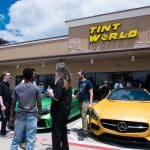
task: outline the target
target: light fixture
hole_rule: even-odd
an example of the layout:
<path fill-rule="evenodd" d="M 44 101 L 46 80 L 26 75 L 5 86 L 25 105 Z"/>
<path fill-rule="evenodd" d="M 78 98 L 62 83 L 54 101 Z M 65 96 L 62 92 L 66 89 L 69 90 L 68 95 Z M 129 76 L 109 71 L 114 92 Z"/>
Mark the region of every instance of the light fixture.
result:
<path fill-rule="evenodd" d="M 16 67 L 18 70 L 20 66 L 19 65 L 18 63 L 16 66 Z"/>
<path fill-rule="evenodd" d="M 42 67 L 45 67 L 45 62 L 42 62 Z"/>
<path fill-rule="evenodd" d="M 90 63 L 93 64 L 94 64 L 94 58 L 91 58 Z"/>
<path fill-rule="evenodd" d="M 131 61 L 134 62 L 135 60 L 135 56 L 131 56 Z"/>

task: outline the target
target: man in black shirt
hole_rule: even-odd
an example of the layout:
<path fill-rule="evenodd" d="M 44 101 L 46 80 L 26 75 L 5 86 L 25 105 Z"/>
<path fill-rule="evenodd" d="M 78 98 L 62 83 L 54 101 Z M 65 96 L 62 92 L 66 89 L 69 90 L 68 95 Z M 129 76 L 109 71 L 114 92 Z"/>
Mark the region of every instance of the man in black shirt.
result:
<path fill-rule="evenodd" d="M 103 84 L 99 86 L 99 89 L 101 93 L 101 99 L 106 97 L 111 89 L 112 89 L 107 80 L 104 80 Z"/>
<path fill-rule="evenodd" d="M 10 73 L 6 71 L 2 74 L 2 78 L 0 79 L 2 79 L 0 83 L 0 108 L 1 106 L 0 113 L 2 121 L 1 128 L 1 133 L 2 135 L 6 135 L 6 128 L 7 122 L 9 118 L 10 107 L 11 99 L 11 92 L 10 88 L 9 83 L 8 83 L 11 77 Z"/>
<path fill-rule="evenodd" d="M 131 80 L 131 84 L 132 88 L 141 88 L 142 86 L 142 84 L 140 80 L 136 78 L 138 77 L 134 76 L 132 82 Z"/>

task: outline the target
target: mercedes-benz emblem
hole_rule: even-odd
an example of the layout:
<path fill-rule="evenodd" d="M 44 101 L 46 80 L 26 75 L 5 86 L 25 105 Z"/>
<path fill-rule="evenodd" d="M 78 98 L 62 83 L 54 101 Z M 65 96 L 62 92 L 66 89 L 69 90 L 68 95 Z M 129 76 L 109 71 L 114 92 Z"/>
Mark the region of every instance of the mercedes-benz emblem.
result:
<path fill-rule="evenodd" d="M 119 122 L 117 125 L 117 129 L 122 132 L 127 131 L 128 126 L 127 125 L 125 122 Z"/>

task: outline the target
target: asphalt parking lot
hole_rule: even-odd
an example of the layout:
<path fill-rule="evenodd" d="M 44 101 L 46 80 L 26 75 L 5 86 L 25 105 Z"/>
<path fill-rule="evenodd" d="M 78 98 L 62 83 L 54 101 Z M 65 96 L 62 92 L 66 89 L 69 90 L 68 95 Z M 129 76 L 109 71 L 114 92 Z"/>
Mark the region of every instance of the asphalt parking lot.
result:
<path fill-rule="evenodd" d="M 79 118 L 75 118 L 77 119 L 71 120 L 68 124 L 68 135 L 70 150 L 148 150 L 150 149 L 150 145 L 139 145 L 138 143 L 134 143 L 133 145 L 129 143 L 123 143 L 115 142 L 104 137 L 97 137 L 92 134 L 89 134 L 89 136 L 83 140 L 81 140 L 79 139 L 80 135 L 80 131 L 79 130 L 81 127 L 81 119 Z M 38 132 L 36 137 L 35 150 L 52 150 L 51 133 L 51 131 L 41 131 L 43 132 Z M 0 149 L 10 150 L 10 145 L 12 140 L 13 132 L 8 130 L 7 135 L 2 137 L 0 134 Z M 21 150 L 20 148 L 19 150 Z"/>
<path fill-rule="evenodd" d="M 79 132 L 79 128 L 81 128 L 81 120 L 82 119 L 78 118 L 74 120 L 70 120 L 72 121 L 68 123 L 68 135 L 70 150 L 93 150 L 97 149 L 110 150 L 118 150 L 115 147 L 107 145 L 108 144 L 103 144 L 90 137 L 88 137 L 85 139 L 81 141 L 80 139 L 79 141 L 79 136 L 80 136 Z M 35 150 L 52 150 L 52 144 L 51 135 L 51 131 L 41 131 L 37 133 L 35 146 Z M 11 143 L 13 135 L 13 131 L 8 130 L 7 133 L 7 135 L 2 137 L 0 134 L 0 140 L 1 144 L 0 145 L 0 149 L 2 149 L 9 150 L 10 148 Z M 19 150 L 21 150 L 20 147 Z"/>

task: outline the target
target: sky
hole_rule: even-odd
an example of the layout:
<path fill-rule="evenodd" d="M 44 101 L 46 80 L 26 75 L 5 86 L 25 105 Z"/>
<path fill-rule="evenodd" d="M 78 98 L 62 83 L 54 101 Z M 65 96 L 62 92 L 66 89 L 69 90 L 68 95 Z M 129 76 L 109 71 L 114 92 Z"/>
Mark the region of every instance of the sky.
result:
<path fill-rule="evenodd" d="M 129 9 L 142 7 L 146 6 L 150 6 L 150 0 L 123 0 L 125 1 L 117 0 L 0 0 L 0 38 L 4 39 L 12 43 L 24 42 L 29 41 L 42 39 L 63 36 L 68 34 L 68 27 L 65 21 L 86 17 L 97 15 Z"/>

